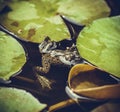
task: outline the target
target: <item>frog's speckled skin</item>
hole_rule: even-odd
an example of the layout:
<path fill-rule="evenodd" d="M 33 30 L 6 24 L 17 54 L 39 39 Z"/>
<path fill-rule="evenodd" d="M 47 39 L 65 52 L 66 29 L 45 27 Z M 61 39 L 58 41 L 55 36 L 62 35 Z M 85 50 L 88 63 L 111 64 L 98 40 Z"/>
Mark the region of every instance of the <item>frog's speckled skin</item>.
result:
<path fill-rule="evenodd" d="M 39 46 L 40 53 L 42 54 L 42 67 L 38 66 L 35 67 L 35 70 L 39 73 L 45 73 L 45 74 L 49 72 L 51 65 L 55 65 L 66 66 L 70 67 L 76 64 L 81 62 L 81 59 L 79 55 L 75 46 L 75 45 L 70 46 L 72 47 L 66 47 L 66 49 L 65 50 L 58 48 L 59 44 L 56 42 L 50 40 L 49 37 L 46 37 L 45 39 Z"/>

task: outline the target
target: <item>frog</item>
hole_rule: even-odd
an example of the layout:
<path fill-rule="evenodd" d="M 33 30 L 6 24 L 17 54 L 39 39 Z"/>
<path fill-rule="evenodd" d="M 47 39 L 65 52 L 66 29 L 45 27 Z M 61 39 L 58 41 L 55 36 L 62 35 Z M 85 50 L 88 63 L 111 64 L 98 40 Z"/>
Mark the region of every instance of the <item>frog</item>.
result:
<path fill-rule="evenodd" d="M 35 66 L 35 69 L 37 73 L 47 74 L 49 72 L 52 65 L 55 66 L 71 67 L 78 63 L 81 63 L 82 61 L 82 60 L 79 53 L 78 52 L 75 44 L 73 43 L 74 44 L 70 44 L 70 46 L 65 46 L 68 44 L 64 45 L 66 44 L 62 44 L 62 42 L 56 42 L 51 40 L 50 37 L 46 37 L 43 42 L 42 41 L 39 45 L 39 51 L 41 54 L 42 66 Z M 68 42 L 69 44 L 70 39 Z"/>

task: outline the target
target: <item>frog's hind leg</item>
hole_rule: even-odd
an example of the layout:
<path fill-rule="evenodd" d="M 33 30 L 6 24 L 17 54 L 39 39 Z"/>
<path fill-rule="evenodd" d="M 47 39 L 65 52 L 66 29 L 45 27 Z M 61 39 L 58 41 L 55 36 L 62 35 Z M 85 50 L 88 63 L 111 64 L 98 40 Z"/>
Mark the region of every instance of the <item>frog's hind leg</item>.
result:
<path fill-rule="evenodd" d="M 35 68 L 36 72 L 46 74 L 49 72 L 51 64 L 50 66 L 50 62 L 49 59 L 43 56 L 42 57 L 42 67 L 40 66 L 36 66 Z"/>
<path fill-rule="evenodd" d="M 35 68 L 36 72 L 46 74 L 49 72 L 49 69 L 48 69 L 50 65 L 45 66 L 47 67 L 43 67 L 37 66 Z"/>

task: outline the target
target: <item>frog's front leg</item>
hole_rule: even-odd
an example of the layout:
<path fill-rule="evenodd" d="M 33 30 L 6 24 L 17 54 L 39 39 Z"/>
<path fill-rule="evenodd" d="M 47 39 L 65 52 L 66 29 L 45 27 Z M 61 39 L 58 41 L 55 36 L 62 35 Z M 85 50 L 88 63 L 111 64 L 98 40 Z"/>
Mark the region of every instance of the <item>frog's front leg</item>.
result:
<path fill-rule="evenodd" d="M 49 57 L 47 54 L 43 54 L 42 57 L 42 67 L 40 66 L 36 66 L 35 68 L 36 72 L 45 74 L 49 72 L 51 65 Z"/>

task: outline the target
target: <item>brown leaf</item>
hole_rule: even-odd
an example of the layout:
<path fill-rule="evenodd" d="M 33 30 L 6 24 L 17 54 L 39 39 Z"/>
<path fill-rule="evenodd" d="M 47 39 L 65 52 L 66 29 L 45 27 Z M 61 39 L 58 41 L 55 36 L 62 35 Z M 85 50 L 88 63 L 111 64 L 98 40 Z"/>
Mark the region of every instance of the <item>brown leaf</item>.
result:
<path fill-rule="evenodd" d="M 86 64 L 78 64 L 76 65 L 71 69 L 69 73 L 68 82 L 69 86 L 74 93 L 84 96 L 96 99 L 109 99 L 120 98 L 120 89 L 117 88 L 120 88 L 120 84 L 118 84 L 117 80 L 116 80 L 113 78 L 107 73 L 101 70 L 100 70 L 94 66 Z"/>

